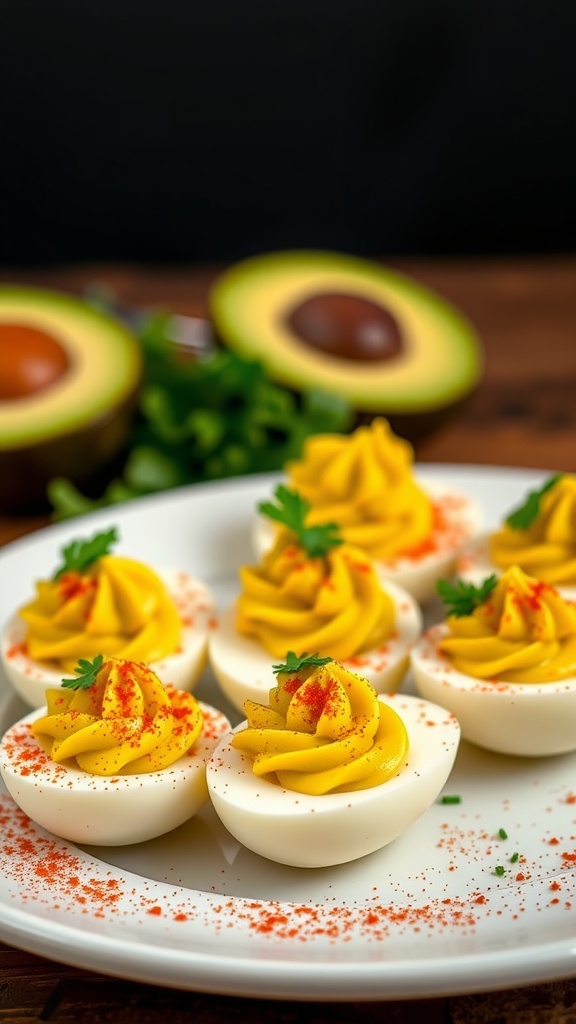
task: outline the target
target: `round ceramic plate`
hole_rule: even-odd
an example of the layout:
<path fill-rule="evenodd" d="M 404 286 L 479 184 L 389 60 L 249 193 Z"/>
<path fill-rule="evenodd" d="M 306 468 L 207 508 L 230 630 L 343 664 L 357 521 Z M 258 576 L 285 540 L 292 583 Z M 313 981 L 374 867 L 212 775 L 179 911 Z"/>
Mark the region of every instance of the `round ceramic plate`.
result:
<path fill-rule="evenodd" d="M 547 759 L 519 759 L 493 755 L 463 743 L 444 795 L 458 800 L 434 803 L 407 833 L 384 850 L 339 868 L 308 870 L 278 866 L 244 850 L 219 824 L 210 808 L 169 835 L 138 846 L 118 848 L 81 848 L 55 838 L 25 819 L 4 791 L 0 792 L 0 936 L 7 942 L 60 961 L 137 980 L 202 991 L 296 999 L 395 999 L 473 992 L 576 975 L 576 754 Z M 275 478 L 266 476 L 198 486 L 127 504 L 53 526 L 0 551 L 0 620 L 30 596 L 35 579 L 52 573 L 64 542 L 117 524 L 121 539 L 118 551 L 159 565 L 180 567 L 197 575 L 213 588 L 222 606 L 237 593 L 237 567 L 253 558 L 250 533 L 257 502 L 270 496 Z M 547 475 L 531 471 L 477 467 L 418 466 L 421 481 L 446 481 L 482 502 L 489 529 Z M 0 732 L 28 711 L 0 676 Z M 237 719 L 207 670 L 196 695 Z M 433 608 L 427 611 L 427 623 L 441 612 Z"/>

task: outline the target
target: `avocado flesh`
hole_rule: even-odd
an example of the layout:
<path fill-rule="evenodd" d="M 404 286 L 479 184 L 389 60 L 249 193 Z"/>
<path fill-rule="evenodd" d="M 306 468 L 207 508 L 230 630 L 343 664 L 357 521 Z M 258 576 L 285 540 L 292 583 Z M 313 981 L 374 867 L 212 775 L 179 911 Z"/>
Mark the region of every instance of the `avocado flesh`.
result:
<path fill-rule="evenodd" d="M 121 324 L 95 310 L 83 301 L 61 293 L 31 288 L 0 286 L 0 325 L 21 324 L 34 328 L 52 338 L 66 354 L 67 369 L 48 386 L 16 398 L 0 399 L 0 511 L 7 512 L 35 511 L 46 505 L 46 485 L 52 477 L 62 475 L 80 484 L 89 480 L 116 456 L 126 438 L 136 403 L 142 369 L 140 344 Z"/>
<path fill-rule="evenodd" d="M 472 327 L 450 304 L 411 279 L 371 261 L 337 254 L 313 251 L 296 251 L 252 257 L 233 266 L 216 279 L 210 297 L 210 313 L 218 340 L 241 355 L 262 361 L 272 378 L 299 391 L 314 385 L 345 398 L 360 415 L 400 416 L 406 420 L 420 416 L 425 419 L 443 413 L 464 399 L 476 387 L 482 372 L 481 345 Z M 295 313 L 319 295 L 354 296 L 389 313 L 397 325 L 401 339 L 390 356 L 381 360 L 343 357 L 319 348 L 294 329 Z"/>

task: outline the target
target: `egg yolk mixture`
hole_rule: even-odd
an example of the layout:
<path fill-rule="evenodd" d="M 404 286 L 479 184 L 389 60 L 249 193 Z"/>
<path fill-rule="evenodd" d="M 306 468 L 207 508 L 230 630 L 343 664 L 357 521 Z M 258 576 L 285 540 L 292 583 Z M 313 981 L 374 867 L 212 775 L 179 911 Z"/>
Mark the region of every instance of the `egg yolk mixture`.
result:
<path fill-rule="evenodd" d="M 525 683 L 553 682 L 576 676 L 576 604 L 563 599 L 556 589 L 547 583 L 528 576 L 518 566 L 512 566 L 503 574 L 488 598 L 469 615 L 447 617 L 449 635 L 440 641 L 438 647 L 440 653 L 447 656 L 459 672 L 480 679 Z"/>
<path fill-rule="evenodd" d="M 48 689 L 47 694 L 47 714 L 32 723 L 31 730 L 51 758 L 57 762 L 73 761 L 80 770 L 99 776 L 124 775 L 159 771 L 169 766 L 190 749 L 202 731 L 203 717 L 199 704 L 189 693 L 164 686 L 150 669 L 141 664 L 114 658 L 104 662 L 93 684 L 85 689 Z"/>
<path fill-rule="evenodd" d="M 291 485 L 310 502 L 312 507 L 307 521 L 312 524 L 334 521 L 339 524 L 341 535 L 346 542 L 358 546 L 377 559 L 393 558 L 413 550 L 430 536 L 433 528 L 433 508 L 431 500 L 415 481 L 412 471 L 413 449 L 409 443 L 393 434 L 386 419 L 378 418 L 369 426 L 360 427 L 351 435 L 316 435 L 306 439 L 302 460 L 288 463 L 287 472 Z"/>
<path fill-rule="evenodd" d="M 308 557 L 290 532 L 282 531 L 274 546 L 264 557 L 260 565 L 240 568 L 241 593 L 236 606 L 236 628 L 240 634 L 257 639 L 268 652 L 282 659 L 288 650 L 312 650 L 345 661 L 362 652 L 375 649 L 391 636 L 395 625 L 395 609 L 393 600 L 382 588 L 372 560 L 364 552 L 345 544 L 334 547 L 321 557 Z"/>
<path fill-rule="evenodd" d="M 506 523 L 490 536 L 490 554 L 492 562 L 501 570 L 515 564 L 542 580 L 555 585 L 576 585 L 576 476 L 562 475 L 550 490 L 542 496 L 539 512 L 533 523 L 525 529 L 515 529 Z"/>
<path fill-rule="evenodd" d="M 107 555 L 95 562 L 84 572 L 68 571 L 56 579 L 40 581 L 36 584 L 36 598 L 18 612 L 27 626 L 26 646 L 29 656 L 34 660 L 53 663 L 64 672 L 72 672 L 79 658 L 93 658 L 97 653 L 138 661 L 155 662 L 177 651 L 181 643 L 182 627 L 180 616 L 161 579 L 145 565 L 124 557 Z"/>
<path fill-rule="evenodd" d="M 311 795 L 362 790 L 379 785 L 400 772 L 408 747 L 408 738 L 404 724 L 396 712 L 379 701 L 374 690 L 366 680 L 346 670 L 337 663 L 331 661 L 317 668 L 279 674 L 277 686 L 270 691 L 269 706 L 246 701 L 247 726 L 232 739 L 233 747 L 249 756 L 253 762 L 253 771 L 258 776 L 268 776 L 286 789 Z"/>

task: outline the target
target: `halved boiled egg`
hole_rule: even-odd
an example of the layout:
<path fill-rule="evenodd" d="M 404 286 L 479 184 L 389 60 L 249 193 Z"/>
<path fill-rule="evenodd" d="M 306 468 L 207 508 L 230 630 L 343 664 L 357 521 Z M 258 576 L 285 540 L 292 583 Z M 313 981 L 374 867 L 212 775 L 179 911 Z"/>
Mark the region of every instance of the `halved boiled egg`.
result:
<path fill-rule="evenodd" d="M 447 625 L 439 624 L 430 628 L 413 647 L 411 653 L 412 674 L 419 695 L 450 710 L 460 722 L 463 738 L 477 745 L 499 753 L 525 757 L 559 755 L 576 749 L 576 678 L 566 678 L 556 682 L 522 683 L 476 678 L 458 671 L 438 650 L 438 645 L 448 634 Z"/>
<path fill-rule="evenodd" d="M 453 715 L 425 700 L 410 695 L 380 695 L 377 699 L 383 710 L 384 735 L 389 728 L 396 733 L 398 720 L 407 737 L 407 749 L 403 746 L 398 764 L 392 759 L 390 777 L 376 786 L 345 791 L 323 792 L 318 795 L 293 790 L 268 776 L 255 775 L 250 755 L 231 745 L 243 726 L 221 741 L 208 762 L 207 781 L 211 799 L 218 816 L 231 834 L 248 849 L 273 861 L 297 867 L 316 868 L 349 862 L 381 849 L 406 831 L 436 799 L 450 774 L 459 745 L 460 729 Z"/>
<path fill-rule="evenodd" d="M 226 696 L 237 709 L 242 711 L 246 700 L 260 702 L 267 699 L 268 692 L 275 682 L 270 652 L 257 640 L 240 634 L 236 627 L 236 606 L 232 605 L 222 612 L 209 638 L 209 661 L 219 685 Z M 346 668 L 362 674 L 378 692 L 393 691 L 400 687 L 408 667 L 410 647 L 421 633 L 422 623 L 421 611 L 413 598 L 404 589 L 388 581 L 381 586 L 394 604 L 394 628 L 392 634 L 376 648 L 342 661 Z"/>
<path fill-rule="evenodd" d="M 209 588 L 199 580 L 181 570 L 158 571 L 157 576 L 164 585 L 180 622 L 180 638 L 175 652 L 150 663 L 153 670 L 165 684 L 170 684 L 179 689 L 191 690 L 196 684 L 207 662 L 208 638 L 216 617 L 215 600 Z M 26 703 L 33 708 L 41 707 L 45 701 L 45 692 L 47 688 L 60 686 L 62 678 L 71 672 L 55 662 L 31 657 L 27 641 L 28 626 L 17 611 L 8 621 L 4 630 L 0 651 L 1 660 L 10 683 Z M 93 649 L 87 652 L 83 646 L 77 653 L 67 655 L 75 661 L 80 657 L 90 657 L 101 649 L 105 655 L 116 653 L 119 646 L 118 637 L 113 636 L 113 651 L 106 650 L 108 636 L 94 632 L 88 639 L 87 634 L 82 634 L 82 644 L 89 643 Z M 125 636 L 123 642 L 124 649 L 130 653 L 131 637 Z M 75 627 L 70 630 L 69 651 L 73 650 Z M 136 639 L 139 644 L 143 635 L 141 631 Z"/>
<path fill-rule="evenodd" d="M 207 799 L 206 762 L 223 735 L 229 734 L 230 722 L 218 711 L 171 687 L 162 688 L 156 677 L 149 685 L 152 674 L 144 665 L 137 668 L 138 680 L 149 688 L 143 708 L 141 695 L 134 700 L 134 687 L 125 687 L 116 680 L 116 694 L 101 694 L 98 702 L 106 708 L 104 720 L 88 713 L 91 696 L 80 695 L 81 707 L 67 707 L 71 695 L 62 690 L 50 692 L 48 709 L 38 709 L 16 723 L 4 735 L 0 744 L 0 774 L 11 797 L 34 822 L 56 835 L 77 843 L 120 846 L 142 842 L 174 829 L 197 813 Z M 116 714 L 110 706 L 117 700 Z M 181 734 L 190 725 L 190 733 Z"/>

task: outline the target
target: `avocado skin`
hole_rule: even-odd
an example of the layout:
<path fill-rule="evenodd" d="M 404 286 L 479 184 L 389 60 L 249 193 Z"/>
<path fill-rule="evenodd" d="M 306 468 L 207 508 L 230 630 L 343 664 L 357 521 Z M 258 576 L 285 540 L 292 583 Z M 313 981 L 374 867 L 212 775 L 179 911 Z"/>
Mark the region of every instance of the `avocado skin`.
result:
<path fill-rule="evenodd" d="M 0 451 L 0 514 L 29 515 L 48 511 L 49 507 L 46 491 L 49 481 L 57 476 L 65 477 L 81 488 L 93 481 L 110 466 L 121 450 L 129 432 L 137 402 L 137 389 L 121 403 L 100 418 L 75 431 L 32 445 Z"/>
<path fill-rule="evenodd" d="M 481 382 L 483 371 L 483 355 L 481 343 L 472 324 L 454 307 L 437 293 L 410 277 L 375 261 L 336 252 L 313 250 L 287 250 L 248 257 L 224 270 L 214 282 L 209 298 L 209 307 L 215 338 L 221 345 L 246 357 L 262 361 L 271 377 L 298 395 L 309 385 L 337 394 L 349 403 L 355 416 L 355 426 L 379 416 L 387 418 L 394 432 L 413 442 L 428 436 L 464 409 Z M 450 352 L 449 372 L 441 376 L 425 373 L 424 377 L 439 380 L 437 393 L 405 380 L 401 387 L 391 386 L 388 372 L 393 363 L 383 361 L 380 370 L 376 361 L 370 363 L 370 378 L 383 381 L 375 392 L 373 382 L 369 395 L 360 391 L 362 387 L 355 378 L 357 368 L 364 369 L 355 359 L 340 362 L 338 384 L 333 369 L 339 362 L 333 356 L 314 353 L 317 360 L 307 379 L 303 377 L 301 367 L 302 340 L 282 327 L 279 335 L 277 311 L 267 299 L 268 286 L 284 306 L 292 308 L 312 294 L 315 279 L 318 283 L 318 292 L 344 291 L 375 301 L 375 286 L 383 306 L 395 317 L 401 299 L 405 310 L 408 303 L 425 327 L 416 346 L 422 352 L 427 345 L 427 330 L 431 325 L 438 345 L 440 335 L 446 338 L 442 343 L 445 353 Z M 282 277 L 286 277 L 286 287 L 277 284 Z M 332 275 L 336 275 L 339 284 L 332 286 Z M 238 295 L 240 299 L 240 312 L 235 302 Z"/>
<path fill-rule="evenodd" d="M 133 362 L 133 376 L 127 379 L 122 394 L 118 394 L 99 413 L 87 412 L 85 422 L 78 422 L 74 428 L 64 426 L 49 436 L 16 441 L 8 447 L 0 447 L 0 514 L 11 515 L 43 514 L 51 508 L 46 493 L 48 482 L 56 476 L 66 477 L 80 488 L 97 481 L 101 474 L 104 479 L 114 467 L 114 462 L 120 455 L 127 439 L 138 403 L 143 370 L 143 362 L 138 341 L 122 323 L 93 309 L 85 301 L 68 293 L 14 284 L 0 287 L 0 296 L 22 301 L 23 318 L 27 308 L 42 308 L 43 303 L 81 311 L 96 324 L 102 323 L 129 346 Z"/>

